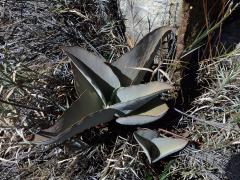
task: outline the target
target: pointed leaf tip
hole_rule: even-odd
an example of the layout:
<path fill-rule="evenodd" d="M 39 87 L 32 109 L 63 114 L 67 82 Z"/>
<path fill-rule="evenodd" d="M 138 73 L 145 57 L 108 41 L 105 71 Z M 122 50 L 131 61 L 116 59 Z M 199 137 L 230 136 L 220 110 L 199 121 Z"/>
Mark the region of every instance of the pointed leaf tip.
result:
<path fill-rule="evenodd" d="M 150 68 L 156 55 L 162 44 L 163 39 L 165 38 L 167 34 L 174 31 L 174 29 L 169 27 L 164 26 L 166 27 L 161 27 L 149 33 L 144 37 L 142 39 L 134 48 L 125 54 L 116 61 L 112 63 L 113 68 L 112 68 L 119 78 L 123 86 L 127 86 L 131 84 L 139 84 L 142 80 L 146 72 L 144 71 L 139 71 L 131 68 L 131 67 L 146 68 Z"/>
<path fill-rule="evenodd" d="M 101 124 L 108 122 L 115 119 L 115 114 L 124 115 L 120 111 L 110 108 L 106 109 L 102 109 L 102 107 L 97 104 L 88 92 L 86 92 L 81 95 L 81 97 L 72 104 L 68 110 L 64 112 L 61 118 L 57 121 L 55 125 L 47 129 L 43 130 L 36 134 L 34 139 L 33 139 L 32 143 L 37 144 L 47 144 L 60 143 L 74 136 L 79 133 L 83 132 L 85 130 L 95 126 Z"/>

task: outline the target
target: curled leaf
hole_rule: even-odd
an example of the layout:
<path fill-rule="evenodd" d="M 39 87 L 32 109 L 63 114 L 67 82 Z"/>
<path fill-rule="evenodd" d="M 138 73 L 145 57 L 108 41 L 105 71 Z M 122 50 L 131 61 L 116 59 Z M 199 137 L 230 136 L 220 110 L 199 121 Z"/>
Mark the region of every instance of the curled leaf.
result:
<path fill-rule="evenodd" d="M 183 149 L 188 143 L 188 141 L 184 139 L 176 138 L 162 137 L 158 137 L 158 136 L 157 132 L 149 129 L 141 129 L 133 133 L 136 140 L 143 149 L 143 150 L 147 157 L 150 163 L 152 163 L 156 162 L 161 159 L 167 156 Z"/>
<path fill-rule="evenodd" d="M 133 84 L 139 84 L 142 80 L 146 72 L 144 71 L 138 71 L 130 67 L 146 68 L 150 68 L 150 67 L 153 63 L 154 58 L 162 43 L 162 41 L 167 35 L 169 33 L 173 31 L 173 29 L 168 27 L 161 27 L 157 29 L 156 29 L 145 36 L 132 50 L 125 54 L 116 61 L 112 63 L 113 70 L 118 77 L 124 87 Z"/>
<path fill-rule="evenodd" d="M 118 77 L 117 77 L 109 66 L 105 64 L 105 60 L 84 49 L 80 47 L 65 47 L 64 50 L 66 53 L 71 59 L 76 68 L 84 75 L 91 84 L 94 82 L 104 95 L 105 98 L 110 97 L 113 90 L 120 87 L 121 86 Z"/>
<path fill-rule="evenodd" d="M 129 114 L 125 117 L 121 117 L 116 120 L 117 123 L 125 125 L 141 125 L 150 123 L 160 119 L 161 118 L 166 114 L 169 108 L 168 108 L 167 104 L 158 99 L 153 99 L 155 100 L 151 101 L 139 109 Z"/>
<path fill-rule="evenodd" d="M 155 93 L 151 95 L 147 96 L 140 97 L 136 99 L 130 101 L 117 103 L 110 106 L 108 107 L 111 108 L 117 109 L 122 112 L 126 115 L 145 105 L 145 104 L 158 96 L 160 92 L 159 93 Z"/>
<path fill-rule="evenodd" d="M 162 82 L 154 81 L 156 82 L 151 82 L 144 84 L 137 85 L 133 85 L 128 87 L 120 88 L 117 90 L 116 95 L 120 102 L 126 102 L 137 99 L 138 98 L 155 94 L 155 93 L 159 93 L 173 89 L 173 86 L 169 84 L 165 83 L 160 83 Z"/>
<path fill-rule="evenodd" d="M 134 137 L 139 144 L 141 146 L 149 161 L 151 163 L 153 159 L 157 159 L 160 155 L 160 151 L 156 145 L 150 140 L 156 137 L 157 137 L 157 133 L 154 131 L 145 131 L 147 130 L 139 132 L 140 131 L 134 132 Z"/>
<path fill-rule="evenodd" d="M 107 103 L 105 98 L 101 91 L 96 84 L 89 76 L 87 72 L 82 68 L 81 69 L 80 67 L 81 71 L 73 64 L 72 63 L 72 68 L 74 77 L 74 81 L 75 89 L 79 97 L 84 93 L 87 92 L 89 100 L 87 101 L 94 103 L 94 101 L 100 107 L 106 107 L 106 105 Z"/>
<path fill-rule="evenodd" d="M 123 88 L 119 88 L 116 93 L 116 99 L 121 102 L 119 102 L 109 107 L 116 109 L 117 109 L 125 113 L 126 114 L 128 114 L 138 109 L 156 97 L 161 93 L 165 91 L 173 89 L 173 86 L 170 85 L 165 83 L 155 82 L 149 82 L 151 83 L 136 85 Z"/>

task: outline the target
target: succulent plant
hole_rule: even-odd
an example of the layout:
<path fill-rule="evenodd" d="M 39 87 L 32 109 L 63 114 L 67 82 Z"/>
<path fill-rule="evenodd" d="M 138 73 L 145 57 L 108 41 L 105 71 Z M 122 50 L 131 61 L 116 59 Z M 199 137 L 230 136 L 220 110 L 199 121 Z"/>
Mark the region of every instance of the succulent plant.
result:
<path fill-rule="evenodd" d="M 141 129 L 134 132 L 134 136 L 136 140 L 142 148 L 146 155 L 150 163 L 152 163 L 156 162 L 161 159 L 171 154 L 181 150 L 182 149 L 188 144 L 188 140 L 184 139 L 177 138 L 163 137 L 159 137 L 157 132 L 149 129 Z"/>
<path fill-rule="evenodd" d="M 160 119 L 168 110 L 168 105 L 158 98 L 155 98 L 161 93 L 173 89 L 172 85 L 156 81 L 142 84 L 143 78 L 146 72 L 135 69 L 132 67 L 143 68 L 150 68 L 153 63 L 154 58 L 161 45 L 164 38 L 173 29 L 166 27 L 161 27 L 149 33 L 130 51 L 111 64 L 101 57 L 95 55 L 80 47 L 65 47 L 64 50 L 67 55 L 71 59 L 76 91 L 79 97 L 60 118 L 55 125 L 36 134 L 33 143 L 40 144 L 60 143 L 77 134 L 97 125 L 114 120 L 118 123 L 126 125 L 143 125 Z M 134 134 L 139 143 L 142 137 Z"/>

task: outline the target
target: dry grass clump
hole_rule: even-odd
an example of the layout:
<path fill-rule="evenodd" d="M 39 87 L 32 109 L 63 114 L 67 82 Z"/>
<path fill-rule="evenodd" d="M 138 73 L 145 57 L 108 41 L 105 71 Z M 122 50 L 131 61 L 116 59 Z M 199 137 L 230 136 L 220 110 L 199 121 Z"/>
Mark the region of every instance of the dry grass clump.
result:
<path fill-rule="evenodd" d="M 235 49 L 232 53 L 226 54 L 220 58 L 209 60 L 202 61 L 200 65 L 201 68 L 198 72 L 198 81 L 204 81 L 203 94 L 192 103 L 192 107 L 188 112 L 184 113 L 179 125 L 185 125 L 186 127 L 183 131 L 193 143 L 190 144 L 188 148 L 184 150 L 169 171 L 171 175 L 175 175 L 181 179 L 225 179 L 225 166 L 232 154 L 238 153 L 240 152 L 239 139 L 239 126 L 238 122 L 239 114 L 239 105 L 240 101 L 239 96 L 239 89 L 240 85 L 239 82 L 240 74 L 239 53 L 239 49 Z M 203 65 L 208 61 L 208 65 Z"/>

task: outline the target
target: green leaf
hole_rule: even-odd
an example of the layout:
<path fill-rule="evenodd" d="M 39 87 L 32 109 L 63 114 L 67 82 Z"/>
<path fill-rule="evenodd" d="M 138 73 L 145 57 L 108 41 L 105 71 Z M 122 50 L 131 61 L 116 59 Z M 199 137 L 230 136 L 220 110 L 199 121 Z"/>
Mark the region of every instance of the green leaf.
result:
<path fill-rule="evenodd" d="M 183 149 L 188 143 L 188 141 L 184 139 L 176 138 L 162 137 L 158 137 L 158 135 L 156 131 L 153 131 L 149 129 L 142 129 L 135 132 L 134 131 L 134 136 L 137 141 L 139 144 L 143 149 L 150 163 L 154 163 L 167 156 Z M 156 149 L 157 147 L 157 151 Z"/>
<path fill-rule="evenodd" d="M 80 47 L 65 47 L 64 50 L 66 53 L 71 59 L 76 68 L 80 71 L 79 72 L 83 74 L 90 84 L 97 84 L 93 86 L 96 90 L 100 89 L 100 90 L 104 95 L 105 99 L 108 101 L 114 89 L 118 88 L 121 86 L 118 78 L 109 66 L 105 64 L 105 60 L 84 49 Z"/>
<path fill-rule="evenodd" d="M 96 126 L 100 124 L 106 123 L 114 119 L 115 118 L 115 114 L 119 114 L 122 113 L 114 109 L 104 109 L 100 111 L 89 115 L 86 117 L 81 119 L 70 128 L 69 128 L 54 136 L 49 136 L 43 132 L 39 135 L 37 135 L 33 142 L 33 143 L 38 144 L 46 144 L 44 145 L 56 143 L 61 143 L 70 138 L 86 130 Z"/>
<path fill-rule="evenodd" d="M 101 107 L 96 103 L 93 101 L 89 101 L 89 97 L 91 96 L 88 92 L 84 92 L 78 100 L 74 102 L 71 106 L 62 116 L 56 123 L 56 124 L 48 129 L 40 131 L 39 134 L 37 134 L 32 142 L 36 144 L 45 144 L 58 143 L 62 142 L 75 135 L 84 131 L 85 130 L 100 124 L 108 122 L 114 119 L 115 119 L 115 114 L 118 114 L 123 115 L 121 112 L 115 109 L 105 109 L 101 110 Z"/>
<path fill-rule="evenodd" d="M 145 68 L 150 68 L 153 63 L 154 58 L 162 43 L 162 40 L 166 37 L 168 33 L 172 32 L 172 28 L 166 27 L 161 27 L 146 35 L 131 51 L 125 54 L 116 61 L 112 63 L 112 68 L 115 73 L 119 78 L 123 86 L 128 86 L 132 84 L 139 84 L 142 80 L 146 72 L 147 71 L 139 71 L 132 68 L 132 67 Z"/>
<path fill-rule="evenodd" d="M 188 143 L 188 141 L 184 139 L 171 138 L 165 137 L 163 138 L 156 138 L 152 139 L 152 141 L 159 149 L 161 153 L 161 156 L 160 156 L 156 159 L 152 161 L 155 162 L 169 155 L 179 151 L 183 149 Z"/>
<path fill-rule="evenodd" d="M 119 88 L 116 93 L 116 97 L 117 101 L 121 101 L 111 106 L 109 107 L 111 108 L 117 109 L 127 114 L 128 114 L 138 109 L 148 102 L 156 97 L 161 93 L 165 91 L 173 89 L 174 88 L 170 85 L 165 83 L 156 82 L 152 82 L 145 84 L 135 85 L 123 88 Z"/>
<path fill-rule="evenodd" d="M 119 103 L 114 104 L 108 107 L 110 108 L 117 109 L 122 112 L 126 115 L 136 110 L 137 109 L 138 109 L 144 105 L 148 102 L 157 97 L 160 94 L 154 93 L 156 94 L 151 95 L 138 98 L 130 101 Z"/>
<path fill-rule="evenodd" d="M 152 139 L 156 137 L 157 137 L 157 133 L 154 131 L 147 131 L 147 129 L 143 129 L 145 130 L 139 130 L 133 133 L 134 137 L 139 144 L 142 148 L 148 159 L 151 164 L 153 158 L 154 160 L 160 156 L 160 151 L 155 144 L 151 142 L 151 138 Z"/>
<path fill-rule="evenodd" d="M 141 125 L 150 123 L 160 119 L 161 118 L 166 114 L 169 108 L 168 108 L 167 104 L 162 101 L 158 98 L 151 101 L 139 109 L 129 114 L 125 117 L 121 117 L 116 120 L 117 123 L 125 125 Z"/>
<path fill-rule="evenodd" d="M 74 64 L 72 64 L 72 68 L 74 77 L 74 83 L 76 91 L 79 97 L 84 93 L 87 92 L 89 97 L 89 102 L 93 103 L 95 102 L 98 106 L 103 108 L 106 107 L 107 103 L 101 91 L 98 87 L 95 82 L 91 80 L 86 71 L 82 67 L 81 72 L 80 72 Z"/>
<path fill-rule="evenodd" d="M 173 86 L 169 84 L 165 83 L 161 83 L 161 82 L 156 81 L 154 82 L 150 82 L 145 84 L 135 85 L 131 85 L 133 86 L 119 88 L 116 93 L 116 95 L 120 102 L 126 102 L 134 100 L 141 97 L 154 95 L 155 94 L 159 94 L 159 93 L 173 89 Z"/>

